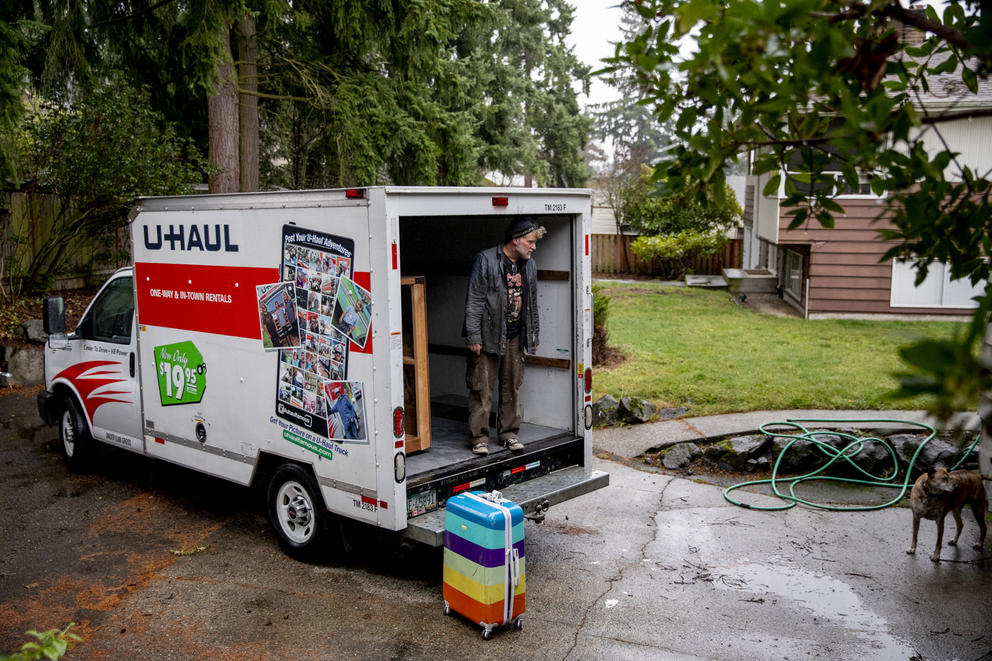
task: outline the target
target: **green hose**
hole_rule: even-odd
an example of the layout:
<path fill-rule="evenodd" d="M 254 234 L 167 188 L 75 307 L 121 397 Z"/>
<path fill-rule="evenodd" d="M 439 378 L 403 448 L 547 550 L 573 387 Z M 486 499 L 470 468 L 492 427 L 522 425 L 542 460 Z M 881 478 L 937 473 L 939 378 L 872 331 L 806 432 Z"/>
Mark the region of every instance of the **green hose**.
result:
<path fill-rule="evenodd" d="M 760 426 L 759 430 L 768 437 L 790 439 L 775 460 L 771 478 L 744 482 L 730 486 L 722 492 L 727 501 L 743 508 L 764 511 L 778 511 L 792 508 L 798 503 L 814 508 L 831 511 L 868 511 L 882 509 L 898 503 L 909 490 L 912 468 L 920 452 L 936 434 L 934 427 L 922 422 L 894 419 L 864 419 L 860 420 L 840 419 L 797 418 L 779 422 L 769 422 Z M 858 437 L 838 431 L 818 430 L 810 431 L 800 423 L 844 423 L 853 424 L 876 423 L 895 423 L 915 426 L 928 431 L 928 435 L 914 453 L 905 472 L 905 477 L 901 484 L 894 481 L 898 475 L 898 460 L 895 451 L 886 441 L 875 437 Z M 811 480 L 824 480 L 877 487 L 899 488 L 898 496 L 882 504 L 861 506 L 839 507 L 812 502 L 798 497 L 795 492 L 797 485 Z M 810 441 L 822 453 L 829 458 L 828 462 L 816 470 L 797 477 L 779 479 L 778 470 L 783 458 L 793 444 L 800 440 Z M 888 452 L 892 461 L 892 470 L 877 476 L 866 471 L 851 460 L 869 443 L 882 443 Z M 787 502 L 783 505 L 769 506 L 750 505 L 733 499 L 730 493 L 745 486 L 770 484 L 775 495 Z M 839 460 L 845 461 L 868 479 L 858 479 L 820 475 Z M 827 435 L 846 439 L 850 442 L 841 450 L 816 438 Z M 950 469 L 955 470 L 969 455 L 979 440 L 979 435 Z M 784 427 L 799 430 L 794 433 L 781 433 L 769 431 L 768 427 Z M 779 485 L 788 485 L 788 494 L 782 493 Z"/>

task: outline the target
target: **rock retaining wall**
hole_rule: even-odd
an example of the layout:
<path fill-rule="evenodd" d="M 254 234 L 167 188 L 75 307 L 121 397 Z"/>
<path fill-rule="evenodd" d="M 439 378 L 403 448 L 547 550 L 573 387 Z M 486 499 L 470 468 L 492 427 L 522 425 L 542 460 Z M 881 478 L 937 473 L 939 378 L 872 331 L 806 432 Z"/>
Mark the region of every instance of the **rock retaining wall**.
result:
<path fill-rule="evenodd" d="M 732 472 L 750 472 L 771 470 L 781 456 L 778 473 L 790 475 L 804 474 L 824 466 L 841 451 L 858 467 L 876 477 L 888 477 L 893 469 L 893 454 L 901 472 L 913 463 L 913 475 L 938 467 L 950 467 L 956 463 L 963 452 L 975 438 L 971 436 L 937 436 L 921 447 L 927 435 L 898 433 L 877 436 L 878 440 L 869 440 L 869 435 L 852 429 L 843 432 L 864 440 L 860 443 L 835 433 L 825 432 L 815 437 L 825 448 L 806 438 L 772 437 L 761 434 L 745 435 L 705 442 L 682 442 L 645 455 L 645 462 L 672 470 L 686 469 L 698 462 L 702 467 Z M 842 457 L 837 457 L 826 473 L 865 477 Z M 974 468 L 979 460 L 976 446 L 959 468 Z"/>

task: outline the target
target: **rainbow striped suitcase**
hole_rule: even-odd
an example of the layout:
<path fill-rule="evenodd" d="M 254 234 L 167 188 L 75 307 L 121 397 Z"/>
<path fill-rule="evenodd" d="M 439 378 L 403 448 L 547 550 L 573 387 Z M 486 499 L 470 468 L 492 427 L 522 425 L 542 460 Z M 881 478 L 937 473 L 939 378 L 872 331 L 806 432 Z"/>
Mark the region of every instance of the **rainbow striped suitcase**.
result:
<path fill-rule="evenodd" d="M 483 638 L 489 640 L 494 627 L 512 622 L 521 630 L 525 603 L 524 517 L 520 506 L 502 498 L 498 491 L 490 493 L 466 492 L 450 498 L 446 503 L 443 582 L 444 614 L 455 611 L 483 627 Z"/>

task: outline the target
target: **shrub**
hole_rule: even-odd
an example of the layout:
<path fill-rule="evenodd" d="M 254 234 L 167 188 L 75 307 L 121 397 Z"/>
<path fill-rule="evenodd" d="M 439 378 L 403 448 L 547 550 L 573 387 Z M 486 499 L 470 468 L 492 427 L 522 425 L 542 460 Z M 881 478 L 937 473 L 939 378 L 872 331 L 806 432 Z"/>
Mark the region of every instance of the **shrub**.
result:
<path fill-rule="evenodd" d="M 673 234 L 663 234 L 651 236 L 640 236 L 632 242 L 631 249 L 639 257 L 646 260 L 655 259 L 665 260 L 659 269 L 662 276 L 673 279 L 681 279 L 687 273 L 689 261 L 695 256 L 709 256 L 725 248 L 728 240 L 722 233 L 704 233 L 692 230 L 684 230 Z"/>

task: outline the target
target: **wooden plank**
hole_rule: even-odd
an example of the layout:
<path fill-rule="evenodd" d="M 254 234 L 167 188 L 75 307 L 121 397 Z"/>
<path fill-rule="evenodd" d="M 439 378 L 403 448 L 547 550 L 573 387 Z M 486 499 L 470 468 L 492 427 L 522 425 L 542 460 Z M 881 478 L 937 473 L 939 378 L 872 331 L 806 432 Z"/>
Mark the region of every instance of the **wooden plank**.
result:
<path fill-rule="evenodd" d="M 862 266 L 883 267 L 891 272 L 891 261 L 879 262 L 880 252 L 878 254 L 868 253 L 825 252 L 820 249 L 812 253 L 813 262 L 838 266 Z"/>
<path fill-rule="evenodd" d="M 406 276 L 401 279 L 401 285 L 409 290 L 411 317 L 411 347 L 412 355 L 403 357 L 404 369 L 404 406 L 406 413 L 404 428 L 406 432 L 405 449 L 407 453 L 426 450 L 431 444 L 429 368 L 427 341 L 425 288 L 425 278 L 421 276 Z M 412 379 L 408 376 L 412 370 Z"/>
<path fill-rule="evenodd" d="M 863 242 L 877 242 L 878 238 L 877 231 L 873 228 L 865 228 L 861 229 L 822 229 L 805 231 L 801 230 L 791 231 L 784 231 L 780 233 L 780 242 L 844 241 Z"/>
<path fill-rule="evenodd" d="M 810 275 L 813 277 L 847 276 L 848 277 L 887 277 L 891 280 L 891 267 L 883 265 L 839 265 L 827 263 L 821 263 L 818 261 L 810 264 Z"/>
<path fill-rule="evenodd" d="M 814 254 L 848 254 L 852 253 L 876 255 L 876 259 L 881 257 L 895 243 L 890 243 L 878 241 L 860 241 L 856 242 L 838 241 L 823 241 L 825 242 L 815 244 L 811 247 Z"/>
<path fill-rule="evenodd" d="M 854 291 L 865 289 L 881 289 L 886 291 L 890 290 L 891 282 L 891 278 L 887 277 L 857 277 L 843 275 L 839 276 L 820 276 L 815 281 L 817 288 L 846 289 Z"/>
<path fill-rule="evenodd" d="M 810 285 L 810 300 L 817 300 L 862 301 L 884 301 L 887 306 L 890 299 L 890 291 L 887 289 L 844 289 L 824 288 Z"/>

